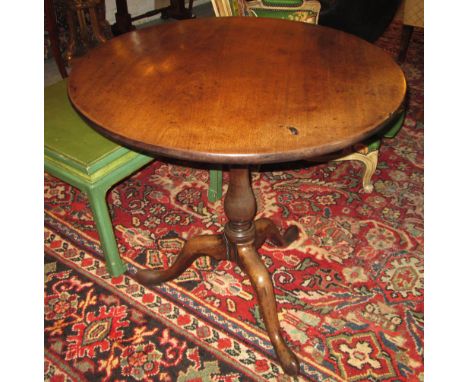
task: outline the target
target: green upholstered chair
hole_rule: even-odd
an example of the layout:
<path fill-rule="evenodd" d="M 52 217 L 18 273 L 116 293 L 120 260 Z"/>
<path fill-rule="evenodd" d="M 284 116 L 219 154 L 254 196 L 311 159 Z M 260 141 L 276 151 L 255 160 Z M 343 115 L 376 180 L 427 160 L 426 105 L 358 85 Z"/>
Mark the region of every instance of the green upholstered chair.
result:
<path fill-rule="evenodd" d="M 45 88 L 44 95 L 44 163 L 46 172 L 76 187 L 86 194 L 89 200 L 98 232 L 106 262 L 107 269 L 112 276 L 118 276 L 127 269 L 120 257 L 106 201 L 106 194 L 111 187 L 154 159 L 130 150 L 110 141 L 96 132 L 83 121 L 72 107 L 68 99 L 65 79 L 55 84 Z"/>
<path fill-rule="evenodd" d="M 316 0 L 211 0 L 214 11 L 217 17 L 240 16 L 267 17 L 285 19 L 315 24 L 318 24 L 320 9 L 320 3 Z M 364 142 L 342 152 L 324 157 L 312 159 L 314 162 L 327 160 L 334 161 L 356 160 L 362 162 L 365 167 L 362 184 L 365 192 L 372 192 L 373 186 L 371 179 L 377 167 L 378 159 L 378 154 L 382 138 L 394 138 L 402 126 L 405 115 L 403 111 L 396 122 L 387 128 L 382 134 L 375 136 Z M 213 169 L 211 176 L 211 182 L 212 202 L 222 195 L 217 193 L 213 190 L 221 190 L 222 184 L 214 184 L 215 181 L 222 182 L 222 176 L 218 174 Z"/>

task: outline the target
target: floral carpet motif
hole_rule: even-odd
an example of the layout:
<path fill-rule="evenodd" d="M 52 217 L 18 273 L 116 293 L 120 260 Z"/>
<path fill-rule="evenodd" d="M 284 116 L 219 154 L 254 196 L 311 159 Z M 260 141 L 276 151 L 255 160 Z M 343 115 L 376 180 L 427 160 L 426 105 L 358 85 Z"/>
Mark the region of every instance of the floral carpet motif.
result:
<path fill-rule="evenodd" d="M 281 224 L 282 230 L 292 223 L 300 228 L 300 238 L 285 250 L 266 244 L 259 251 L 271 275 L 277 295 L 278 312 L 285 339 L 301 360 L 301 373 L 296 379 L 285 375 L 278 363 L 261 319 L 256 298 L 247 277 L 233 263 L 201 258 L 176 280 L 150 289 L 139 284 L 132 277 L 137 268 L 165 268 L 171 263 L 187 238 L 202 233 L 219 233 L 226 221 L 221 202 L 208 203 L 208 170 L 176 163 L 154 162 L 112 189 L 108 199 L 120 252 L 130 268 L 124 275 L 112 278 L 107 273 L 90 209 L 86 199 L 78 190 L 45 174 L 45 381 L 328 381 L 423 381 L 423 142 L 423 32 L 416 29 L 404 67 L 410 91 L 409 108 L 403 127 L 395 139 L 383 140 L 372 193 L 363 192 L 361 182 L 363 169 L 358 162 L 333 162 L 316 165 L 301 163 L 264 167 L 251 175 L 258 204 L 258 217 L 269 217 Z M 394 23 L 377 44 L 396 56 L 402 26 Z M 228 180 L 225 173 L 224 192 Z"/>

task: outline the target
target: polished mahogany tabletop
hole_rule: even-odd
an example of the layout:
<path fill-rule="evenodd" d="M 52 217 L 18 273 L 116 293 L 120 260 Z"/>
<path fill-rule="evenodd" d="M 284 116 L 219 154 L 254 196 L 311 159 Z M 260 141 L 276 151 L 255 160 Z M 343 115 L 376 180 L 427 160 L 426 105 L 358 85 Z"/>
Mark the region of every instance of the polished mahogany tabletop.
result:
<path fill-rule="evenodd" d="M 257 164 L 309 158 L 335 151 L 362 140 L 384 126 L 396 115 L 405 98 L 406 82 L 401 69 L 388 54 L 375 46 L 356 37 L 333 29 L 302 23 L 275 19 L 232 17 L 198 19 L 160 25 L 130 32 L 99 46 L 75 64 L 69 80 L 69 96 L 76 109 L 104 134 L 122 144 L 154 154 L 205 162 L 233 164 Z"/>

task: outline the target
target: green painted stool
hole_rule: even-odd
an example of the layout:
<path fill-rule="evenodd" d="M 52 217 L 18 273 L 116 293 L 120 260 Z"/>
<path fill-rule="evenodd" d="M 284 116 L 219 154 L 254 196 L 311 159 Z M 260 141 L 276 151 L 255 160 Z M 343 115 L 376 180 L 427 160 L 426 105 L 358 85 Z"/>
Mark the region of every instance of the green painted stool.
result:
<path fill-rule="evenodd" d="M 153 160 L 153 158 L 137 153 L 113 143 L 96 132 L 83 121 L 72 107 L 67 97 L 66 81 L 64 80 L 44 89 L 44 159 L 45 171 L 79 189 L 86 194 L 89 200 L 100 239 L 108 271 L 113 276 L 117 276 L 125 272 L 126 267 L 120 257 L 106 201 L 106 194 L 111 187 L 143 166 Z"/>

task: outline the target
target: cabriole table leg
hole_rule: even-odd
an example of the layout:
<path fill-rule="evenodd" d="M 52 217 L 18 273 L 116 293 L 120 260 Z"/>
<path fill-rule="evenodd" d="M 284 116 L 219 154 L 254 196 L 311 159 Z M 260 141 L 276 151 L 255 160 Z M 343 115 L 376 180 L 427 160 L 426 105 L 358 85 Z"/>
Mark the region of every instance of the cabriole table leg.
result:
<path fill-rule="evenodd" d="M 229 185 L 224 207 L 228 220 L 223 235 L 203 235 L 188 240 L 172 265 L 166 270 L 139 270 L 135 276 L 138 281 L 146 285 L 153 285 L 174 279 L 181 274 L 200 256 L 209 256 L 219 260 L 227 260 L 236 262 L 248 276 L 256 293 L 259 302 L 260 310 L 266 328 L 281 365 L 286 373 L 292 375 L 297 375 L 299 371 L 299 363 L 295 354 L 291 351 L 282 337 L 277 313 L 276 300 L 271 278 L 257 251 L 267 239 L 277 246 L 286 246 L 298 238 L 298 230 L 296 226 L 290 226 L 282 236 L 275 224 L 269 219 L 262 218 L 254 222 L 256 210 L 256 202 L 250 182 L 250 174 L 248 168 L 235 168 L 230 169 Z"/>
<path fill-rule="evenodd" d="M 236 261 L 248 276 L 253 286 L 259 301 L 260 311 L 270 338 L 282 367 L 287 374 L 297 375 L 299 371 L 299 363 L 296 357 L 286 344 L 281 334 L 277 311 L 275 295 L 270 275 L 257 252 L 257 248 L 261 246 L 266 239 L 271 239 L 275 244 L 286 245 L 297 238 L 298 234 L 297 227 L 290 227 L 282 237 L 276 226 L 268 219 L 261 219 L 255 223 L 253 222 L 256 212 L 256 203 L 250 180 L 250 174 L 248 168 L 232 168 L 230 171 L 229 185 L 225 201 L 224 209 L 229 221 L 225 227 L 225 234 L 234 249 L 234 256 L 232 260 Z"/>

